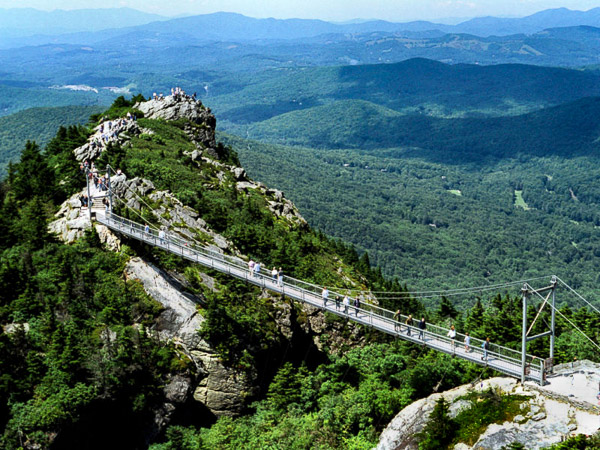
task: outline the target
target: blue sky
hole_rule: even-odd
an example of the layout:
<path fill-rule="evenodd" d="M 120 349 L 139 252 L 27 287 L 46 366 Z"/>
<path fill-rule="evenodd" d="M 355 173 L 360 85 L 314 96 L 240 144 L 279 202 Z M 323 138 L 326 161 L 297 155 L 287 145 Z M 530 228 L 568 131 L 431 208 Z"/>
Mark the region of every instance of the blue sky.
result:
<path fill-rule="evenodd" d="M 600 0 L 406 0 L 217 0 L 178 0 L 169 2 L 162 0 L 104 0 L 100 2 L 95 0 L 0 0 L 0 8 L 30 7 L 42 10 L 127 7 L 168 16 L 181 15 L 203 14 L 221 11 L 236 12 L 253 17 L 300 18 L 318 18 L 326 20 L 341 21 L 357 18 L 375 18 L 395 21 L 422 20 L 433 20 L 443 18 L 468 18 L 488 15 L 517 17 L 531 14 L 544 9 L 563 7 L 576 10 L 586 10 L 600 6 Z"/>

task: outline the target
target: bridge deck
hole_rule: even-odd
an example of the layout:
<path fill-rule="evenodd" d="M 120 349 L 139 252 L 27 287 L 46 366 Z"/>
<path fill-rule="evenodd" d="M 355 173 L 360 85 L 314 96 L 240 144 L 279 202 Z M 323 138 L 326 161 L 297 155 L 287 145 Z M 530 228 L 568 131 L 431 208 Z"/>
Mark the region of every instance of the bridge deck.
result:
<path fill-rule="evenodd" d="M 143 225 L 137 223 L 110 213 L 105 215 L 100 211 L 96 211 L 96 220 L 111 229 L 122 234 L 175 254 L 194 262 L 261 287 L 281 294 L 361 324 L 372 327 L 389 334 L 478 364 L 487 366 L 510 376 L 520 378 L 522 370 L 521 352 L 494 344 L 488 352 L 487 360 L 482 360 L 483 351 L 480 345 L 483 341 L 472 336 L 470 351 L 466 352 L 463 342 L 464 335 L 458 333 L 454 341 L 447 337 L 447 330 L 432 324 L 427 324 L 427 329 L 423 334 L 423 339 L 419 338 L 419 328 L 405 324 L 406 317 L 402 316 L 401 323 L 393 318 L 393 312 L 367 303 L 362 303 L 360 308 L 339 306 L 331 298 L 325 306 L 318 286 L 288 277 L 280 285 L 270 277 L 262 274 L 252 276 L 249 272 L 246 262 L 238 258 L 199 247 L 178 237 L 170 235 L 161 240 L 156 231 L 152 230 L 146 232 Z M 527 373 L 526 378 L 543 384 L 543 362 L 535 357 L 527 355 Z"/>

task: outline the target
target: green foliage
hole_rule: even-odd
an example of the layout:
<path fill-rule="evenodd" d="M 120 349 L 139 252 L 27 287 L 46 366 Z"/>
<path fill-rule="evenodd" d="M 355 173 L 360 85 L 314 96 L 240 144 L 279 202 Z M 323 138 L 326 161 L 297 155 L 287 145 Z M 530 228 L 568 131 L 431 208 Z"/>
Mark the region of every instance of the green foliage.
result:
<path fill-rule="evenodd" d="M 471 407 L 463 410 L 455 417 L 454 422 L 456 426 L 454 434 L 454 443 L 462 442 L 472 446 L 491 423 L 498 423 L 511 422 L 515 416 L 523 412 L 519 407 L 523 402 L 527 401 L 529 397 L 520 395 L 504 395 L 491 389 L 486 391 L 469 394 L 465 399 L 472 402 Z"/>
<path fill-rule="evenodd" d="M 411 380 L 421 376 L 421 372 L 416 370 L 426 359 L 435 360 L 431 356 L 415 353 L 412 346 L 399 343 L 389 344 L 372 344 L 349 351 L 346 355 L 332 356 L 331 363 L 318 366 L 312 373 L 302 366 L 296 367 L 288 363 L 283 365 L 271 382 L 266 399 L 255 404 L 253 413 L 236 419 L 222 417 L 209 429 L 201 429 L 197 433 L 192 429 L 170 428 L 166 443 L 152 446 L 153 450 L 177 448 L 184 442 L 192 448 L 263 448 L 271 446 L 294 449 L 323 448 L 371 448 L 376 445 L 381 431 L 396 413 L 415 399 L 431 393 L 431 387 L 417 392 L 410 386 Z M 449 366 L 447 376 L 455 382 L 464 374 L 463 364 L 448 357 Z"/>
<path fill-rule="evenodd" d="M 581 434 L 571 437 L 565 441 L 554 445 L 548 448 L 551 450 L 585 450 L 600 449 L 600 436 L 597 432 L 594 436 L 588 436 Z"/>
<path fill-rule="evenodd" d="M 449 406 L 443 396 L 438 399 L 431 413 L 428 423 L 420 434 L 421 438 L 419 445 L 419 450 L 434 450 L 447 448 L 455 434 L 455 421 L 449 417 Z"/>

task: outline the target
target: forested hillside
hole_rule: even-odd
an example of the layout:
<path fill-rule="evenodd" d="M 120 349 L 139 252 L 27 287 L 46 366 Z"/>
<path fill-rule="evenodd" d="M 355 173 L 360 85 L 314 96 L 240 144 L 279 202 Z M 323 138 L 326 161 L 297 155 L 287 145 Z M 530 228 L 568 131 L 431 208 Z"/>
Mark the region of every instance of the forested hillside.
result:
<path fill-rule="evenodd" d="M 405 134 L 423 146 L 389 148 L 319 149 L 273 145 L 223 136 L 224 140 L 238 150 L 242 161 L 253 176 L 286 191 L 312 224 L 327 233 L 353 243 L 362 251 L 368 251 L 372 262 L 381 267 L 386 275 L 396 277 L 414 287 L 432 289 L 476 286 L 556 273 L 572 281 L 575 286 L 595 298 L 599 245 L 597 235 L 599 226 L 597 180 L 600 170 L 594 133 L 598 136 L 596 116 L 583 114 L 582 120 L 591 123 L 587 131 L 573 120 L 573 128 L 565 129 L 570 120 L 567 113 L 557 126 L 543 125 L 533 117 L 561 117 L 545 111 L 531 115 L 530 129 L 526 127 L 529 118 L 505 119 L 516 126 L 472 128 L 473 135 L 463 133 L 460 123 L 453 130 L 451 121 L 438 133 L 446 137 L 428 145 L 437 135 L 430 129 L 422 128 L 419 134 Z M 573 105 L 564 111 L 574 114 L 587 109 Z M 330 132 L 345 133 L 336 129 L 342 122 L 332 121 Z M 310 134 L 302 139 L 328 142 Z M 371 132 L 366 135 L 375 140 L 379 133 Z M 315 121 L 315 130 L 321 129 L 321 123 Z M 471 305 L 473 298 L 460 300 Z M 583 104 L 597 105 L 597 101 L 587 101 Z M 357 129 L 348 127 L 349 134 Z M 380 133 L 391 132 L 386 127 Z"/>
<path fill-rule="evenodd" d="M 5 177 L 7 168 L 9 162 L 18 160 L 22 149 L 28 140 L 35 141 L 41 146 L 45 146 L 56 133 L 57 128 L 61 126 L 69 126 L 86 123 L 91 114 L 101 111 L 101 107 L 93 106 L 71 106 L 67 107 L 47 108 L 33 108 L 8 116 L 0 117 L 0 178 Z"/>
<path fill-rule="evenodd" d="M 256 123 L 292 111 L 303 111 L 315 106 L 326 105 L 339 100 L 363 100 L 407 114 L 419 114 L 437 117 L 491 116 L 514 115 L 595 95 L 600 95 L 600 78 L 596 72 L 511 64 L 484 66 L 464 64 L 451 65 L 426 59 L 416 58 L 393 64 L 359 65 L 335 67 L 301 68 L 266 72 L 257 77 L 246 86 L 227 95 L 212 95 L 208 101 L 227 121 L 235 124 Z M 351 109 L 348 114 L 350 121 L 353 115 Z"/>
<path fill-rule="evenodd" d="M 442 119 L 416 115 L 404 115 L 364 101 L 347 101 L 285 114 L 261 123 L 244 128 L 248 137 L 269 142 L 325 149 L 346 148 L 371 151 L 378 148 L 402 147 L 416 149 L 412 154 L 444 164 L 462 162 L 480 163 L 519 156 L 552 156 L 569 157 L 585 155 L 597 155 L 600 132 L 600 122 L 597 118 L 600 112 L 600 97 L 593 97 L 520 116 L 478 119 Z M 405 152 L 404 157 L 412 155 Z"/>

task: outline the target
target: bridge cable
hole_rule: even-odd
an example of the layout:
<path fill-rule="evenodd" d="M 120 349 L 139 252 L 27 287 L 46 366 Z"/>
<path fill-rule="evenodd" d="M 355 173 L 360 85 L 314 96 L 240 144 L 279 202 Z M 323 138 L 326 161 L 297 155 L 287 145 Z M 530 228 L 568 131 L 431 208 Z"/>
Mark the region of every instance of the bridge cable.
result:
<path fill-rule="evenodd" d="M 599 310 L 595 307 L 582 296 L 576 291 L 568 285 L 562 280 L 557 276 L 556 275 L 556 279 L 562 284 L 569 290 L 582 300 L 589 306 L 593 309 L 598 313 L 600 313 L 600 310 Z"/>

